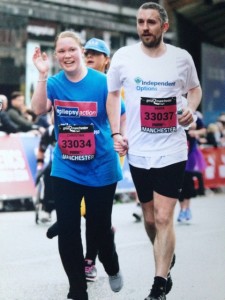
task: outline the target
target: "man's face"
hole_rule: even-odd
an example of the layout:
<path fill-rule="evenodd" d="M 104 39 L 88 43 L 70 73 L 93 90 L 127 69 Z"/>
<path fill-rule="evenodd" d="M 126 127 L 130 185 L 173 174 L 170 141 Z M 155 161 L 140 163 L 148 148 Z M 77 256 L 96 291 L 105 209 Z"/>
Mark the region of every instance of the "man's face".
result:
<path fill-rule="evenodd" d="M 162 24 L 158 11 L 153 9 L 140 9 L 137 14 L 137 32 L 144 46 L 148 48 L 154 48 L 158 47 L 158 46 L 162 40 L 163 33 L 167 31 L 168 27 L 168 23 L 166 23 Z"/>

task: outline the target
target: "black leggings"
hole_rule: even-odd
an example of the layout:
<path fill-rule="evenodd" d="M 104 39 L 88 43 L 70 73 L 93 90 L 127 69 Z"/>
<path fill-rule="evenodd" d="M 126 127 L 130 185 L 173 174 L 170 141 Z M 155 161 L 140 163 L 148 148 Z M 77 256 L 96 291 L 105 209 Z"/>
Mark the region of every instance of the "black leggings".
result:
<path fill-rule="evenodd" d="M 59 251 L 63 266 L 68 277 L 70 286 L 70 295 L 82 300 L 87 300 L 87 287 L 84 269 L 84 260 L 80 225 L 81 221 L 80 210 L 81 199 L 85 196 L 86 212 L 86 235 L 90 243 L 92 243 L 94 248 L 98 249 L 99 259 L 103 264 L 105 270 L 108 275 L 115 275 L 119 270 L 119 264 L 114 242 L 113 235 L 111 229 L 111 218 L 113 201 L 116 188 L 116 183 L 101 187 L 93 187 L 85 186 L 57 177 L 53 177 L 53 186 L 57 218 L 59 230 L 58 241 Z"/>

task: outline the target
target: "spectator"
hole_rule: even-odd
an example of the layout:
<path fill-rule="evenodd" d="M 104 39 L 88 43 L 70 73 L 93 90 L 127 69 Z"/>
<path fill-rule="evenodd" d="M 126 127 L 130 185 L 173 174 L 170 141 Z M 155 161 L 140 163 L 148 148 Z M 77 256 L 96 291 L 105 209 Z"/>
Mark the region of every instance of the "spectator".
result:
<path fill-rule="evenodd" d="M 5 132 L 8 134 L 13 133 L 15 133 L 19 131 L 19 126 L 15 123 L 13 122 L 9 116 L 7 111 L 8 105 L 8 100 L 6 96 L 4 95 L 0 95 L 0 99 L 2 103 L 1 105 L 2 105 L 0 112 L 0 131 L 4 131 Z"/>
<path fill-rule="evenodd" d="M 27 109 L 24 102 L 24 96 L 21 92 L 17 91 L 16 91 L 11 94 L 11 106 L 8 111 L 8 114 L 12 121 L 19 126 L 19 131 L 24 132 L 32 131 L 37 134 L 39 134 L 39 129 L 41 133 L 42 131 L 43 133 L 43 128 L 35 124 L 33 120 L 35 117 L 34 113 L 30 110 L 27 110 Z"/>
<path fill-rule="evenodd" d="M 217 124 L 219 128 L 221 136 L 220 137 L 220 142 L 221 146 L 225 146 L 225 112 L 222 112 L 218 118 L 217 120 Z"/>
<path fill-rule="evenodd" d="M 52 155 L 53 149 L 55 145 L 56 140 L 55 139 L 54 126 L 50 125 L 41 136 L 37 154 L 37 172 L 36 185 L 38 186 L 39 183 L 42 177 L 44 187 L 43 192 L 41 196 L 40 202 L 43 204 L 43 209 L 44 215 L 41 219 L 38 215 L 37 221 L 42 223 L 51 222 L 51 216 L 52 212 L 55 208 L 53 193 L 52 188 L 52 182 L 50 174 L 51 173 L 52 159 Z M 49 147 L 53 147 L 50 150 L 50 156 L 47 165 L 45 165 L 45 155 L 46 151 Z"/>
<path fill-rule="evenodd" d="M 217 123 L 211 123 L 207 126 L 206 143 L 209 145 L 211 145 L 215 147 L 218 147 L 220 144 L 221 135 L 220 130 Z"/>

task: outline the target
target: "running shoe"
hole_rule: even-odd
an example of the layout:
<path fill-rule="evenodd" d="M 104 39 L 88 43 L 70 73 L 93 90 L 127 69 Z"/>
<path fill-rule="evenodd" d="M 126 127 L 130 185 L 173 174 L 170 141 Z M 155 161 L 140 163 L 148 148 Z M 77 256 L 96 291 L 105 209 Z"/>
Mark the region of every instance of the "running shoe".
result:
<path fill-rule="evenodd" d="M 85 272 L 86 280 L 88 281 L 92 281 L 92 282 L 96 281 L 97 277 L 97 270 L 95 266 L 95 265 L 92 260 L 88 259 L 85 259 Z"/>
<path fill-rule="evenodd" d="M 120 272 L 120 270 L 116 275 L 110 276 L 109 277 L 109 283 L 112 291 L 114 292 L 118 292 L 122 289 L 123 285 L 123 278 Z"/>
<path fill-rule="evenodd" d="M 166 297 L 164 293 L 163 294 L 157 297 L 154 297 L 150 295 L 146 298 L 144 299 L 147 300 L 166 300 Z"/>
<path fill-rule="evenodd" d="M 166 280 L 160 277 L 156 277 L 154 278 L 154 282 L 153 284 L 149 295 L 143 300 L 166 300 L 166 296 L 165 292 L 164 283 L 162 283 Z"/>
<path fill-rule="evenodd" d="M 143 212 L 142 214 L 142 209 L 140 205 L 140 204 L 139 202 L 136 206 L 136 209 L 133 214 L 132 214 L 136 221 L 136 222 L 140 222 L 142 220 Z"/>
<path fill-rule="evenodd" d="M 58 235 L 58 223 L 56 222 L 51 226 L 49 227 L 46 233 L 46 236 L 50 239 L 51 239 Z"/>
<path fill-rule="evenodd" d="M 173 285 L 172 276 L 171 278 L 171 273 L 169 272 L 167 276 L 166 291 L 166 296 L 171 290 Z M 174 253 L 173 258 L 171 263 L 170 270 L 171 270 L 175 264 L 176 258 L 175 254 Z"/>
<path fill-rule="evenodd" d="M 165 292 L 162 291 L 158 288 L 153 285 L 149 295 L 143 300 L 166 300 L 166 297 Z"/>
<path fill-rule="evenodd" d="M 52 219 L 51 218 L 51 213 L 46 212 L 42 211 L 44 212 L 41 212 L 41 216 L 39 216 L 39 218 L 38 223 L 41 224 L 51 223 Z"/>
<path fill-rule="evenodd" d="M 185 216 L 187 221 L 191 220 L 192 218 L 192 213 L 190 209 L 191 208 L 187 208 L 185 212 Z"/>
<path fill-rule="evenodd" d="M 182 222 L 186 220 L 186 212 L 182 210 L 180 210 L 177 220 L 178 222 Z"/>

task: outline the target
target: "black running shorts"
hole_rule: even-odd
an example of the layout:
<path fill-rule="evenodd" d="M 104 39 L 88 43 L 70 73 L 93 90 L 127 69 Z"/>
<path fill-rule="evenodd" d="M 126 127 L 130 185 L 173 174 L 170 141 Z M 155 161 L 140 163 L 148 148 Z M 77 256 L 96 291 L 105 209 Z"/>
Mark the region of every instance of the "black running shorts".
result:
<path fill-rule="evenodd" d="M 177 163 L 167 166 L 160 168 L 154 168 L 148 169 L 150 170 L 135 167 L 130 164 L 130 169 L 133 180 L 140 202 L 145 203 L 153 200 L 153 192 L 157 192 L 159 194 L 167 197 L 174 198 L 178 199 L 181 193 L 186 163 L 186 160 L 181 162 Z"/>

